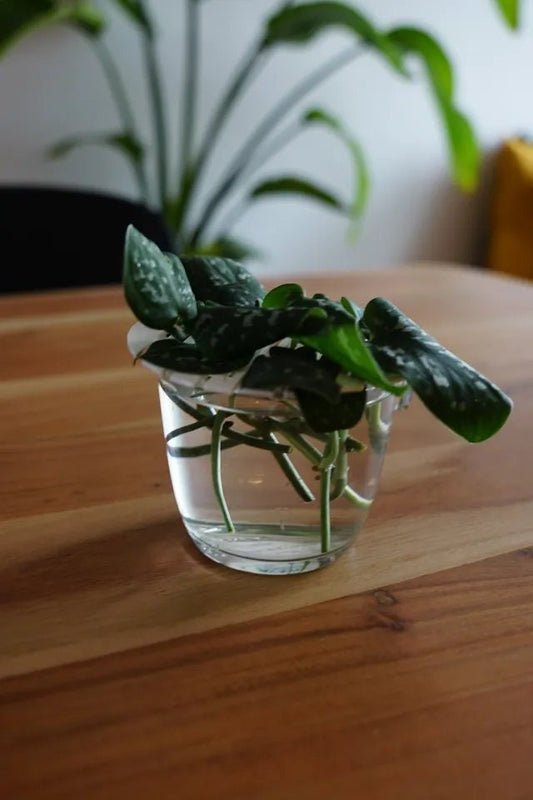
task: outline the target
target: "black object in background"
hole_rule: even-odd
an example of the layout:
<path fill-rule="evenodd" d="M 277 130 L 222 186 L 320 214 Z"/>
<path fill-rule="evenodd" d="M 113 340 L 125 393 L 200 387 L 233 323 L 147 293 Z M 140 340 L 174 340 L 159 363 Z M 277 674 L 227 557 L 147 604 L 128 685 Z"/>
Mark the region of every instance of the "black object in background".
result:
<path fill-rule="evenodd" d="M 171 239 L 160 215 L 150 211 L 143 205 L 109 195 L 86 191 L 28 186 L 0 186 L 0 293 L 5 293 L 108 284 L 121 282 L 124 239 L 126 228 L 131 223 L 166 252 L 172 250 Z"/>

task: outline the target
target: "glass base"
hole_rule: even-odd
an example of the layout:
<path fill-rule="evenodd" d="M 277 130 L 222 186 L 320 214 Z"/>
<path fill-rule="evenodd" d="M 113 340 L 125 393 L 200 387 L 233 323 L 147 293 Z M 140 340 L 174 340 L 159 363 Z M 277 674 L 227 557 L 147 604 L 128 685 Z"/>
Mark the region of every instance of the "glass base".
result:
<path fill-rule="evenodd" d="M 270 575 L 302 574 L 323 568 L 334 562 L 352 544 L 354 537 L 354 528 L 333 532 L 331 547 L 327 552 L 321 552 L 320 532 L 305 526 L 282 527 L 278 525 L 237 524 L 235 532 L 229 533 L 224 526 L 214 523 L 207 523 L 189 519 L 183 519 L 190 537 L 197 547 L 205 556 L 218 563 L 237 570 L 255 574 Z"/>

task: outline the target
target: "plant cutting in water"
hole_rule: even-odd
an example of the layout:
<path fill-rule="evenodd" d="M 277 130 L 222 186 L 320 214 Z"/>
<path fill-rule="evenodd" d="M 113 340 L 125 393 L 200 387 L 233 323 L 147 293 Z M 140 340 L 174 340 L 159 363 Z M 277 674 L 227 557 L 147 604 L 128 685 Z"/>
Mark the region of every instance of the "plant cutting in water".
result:
<path fill-rule="evenodd" d="M 227 402 L 218 408 L 195 402 L 194 391 L 187 399 L 172 390 L 171 383 L 161 382 L 173 402 L 192 419 L 190 423 L 167 433 L 167 448 L 174 458 L 192 459 L 209 455 L 214 492 L 225 528 L 231 534 L 235 528 L 224 492 L 224 450 L 246 447 L 269 451 L 303 503 L 319 502 L 321 553 L 327 553 L 331 544 L 330 507 L 340 498 L 358 507 L 371 503 L 350 485 L 348 455 L 365 447 L 349 432 L 366 413 L 371 437 L 379 441 L 381 421 L 369 399 L 373 394 L 405 398 L 414 391 L 435 417 L 469 442 L 485 441 L 500 429 L 511 411 L 512 401 L 495 385 L 441 345 L 386 299 L 375 298 L 362 308 L 346 298 L 335 301 L 320 293 L 308 298 L 300 285 L 282 284 L 266 293 L 256 278 L 237 262 L 216 257 L 181 257 L 164 252 L 131 226 L 126 237 L 123 281 L 126 300 L 139 321 L 155 332 L 150 343 L 135 355 L 160 370 L 203 377 L 202 386 L 232 385 Z M 243 414 L 233 400 L 246 392 L 274 397 L 285 413 L 266 415 Z M 310 463 L 319 480 L 318 498 L 293 463 L 292 454 L 297 452 Z M 209 444 L 181 447 L 180 438 L 201 428 L 209 431 Z"/>

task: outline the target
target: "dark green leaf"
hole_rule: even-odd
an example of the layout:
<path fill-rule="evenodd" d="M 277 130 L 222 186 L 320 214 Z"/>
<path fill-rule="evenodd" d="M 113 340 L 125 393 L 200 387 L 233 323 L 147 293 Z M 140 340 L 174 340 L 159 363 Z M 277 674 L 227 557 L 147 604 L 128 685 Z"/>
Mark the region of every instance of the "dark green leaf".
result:
<path fill-rule="evenodd" d="M 243 266 L 237 262 L 230 259 L 215 257 L 203 257 L 195 255 L 182 257 L 182 261 L 195 297 L 199 301 L 211 301 L 222 305 L 249 306 L 260 303 L 265 293 L 263 288 L 254 276 Z"/>
<path fill-rule="evenodd" d="M 331 403 L 338 403 L 340 399 L 340 388 L 335 380 L 338 369 L 332 370 L 329 364 L 323 365 L 315 357 L 312 361 L 306 352 L 302 352 L 303 348 L 294 349 L 286 348 L 278 348 L 276 353 L 269 356 L 259 355 L 254 359 L 242 381 L 242 387 L 270 390 L 283 389 L 303 389 L 320 396 Z"/>
<path fill-rule="evenodd" d="M 246 365 L 248 359 L 232 360 L 209 360 L 203 357 L 200 351 L 193 345 L 181 344 L 174 339 L 170 338 L 153 342 L 148 349 L 138 356 L 143 360 L 162 368 L 180 372 L 196 374 L 223 374 L 237 370 Z"/>
<path fill-rule="evenodd" d="M 519 0 L 495 0 L 496 3 L 504 19 L 511 28 L 516 30 L 519 26 L 520 3 Z"/>
<path fill-rule="evenodd" d="M 316 293 L 311 297 L 299 297 L 295 296 L 287 301 L 287 307 L 295 307 L 320 308 L 326 312 L 331 323 L 353 322 L 353 312 L 345 309 L 341 303 L 332 300 L 322 293 Z"/>
<path fill-rule="evenodd" d="M 356 320 L 352 318 L 344 322 L 335 322 L 323 333 L 303 336 L 299 335 L 294 337 L 299 341 L 315 349 L 340 365 L 342 369 L 354 376 L 370 383 L 376 387 L 383 389 L 397 395 L 402 395 L 406 389 L 388 379 L 365 343 L 362 333 Z"/>
<path fill-rule="evenodd" d="M 366 401 L 366 391 L 345 393 L 340 396 L 339 400 L 333 403 L 310 392 L 303 390 L 296 390 L 296 394 L 304 419 L 311 428 L 319 433 L 325 433 L 340 430 L 349 430 L 360 420 L 364 412 Z"/>
<path fill-rule="evenodd" d="M 454 105 L 454 83 L 452 67 L 448 57 L 438 42 L 425 31 L 409 27 L 402 27 L 391 30 L 388 35 L 391 40 L 407 54 L 413 54 L 420 59 L 424 67 L 446 130 L 454 179 L 463 190 L 470 191 L 477 185 L 480 159 L 479 150 L 473 130 L 468 120 Z"/>
<path fill-rule="evenodd" d="M 88 33 L 92 35 L 99 35 L 105 26 L 105 21 L 97 7 L 89 2 L 83 2 L 67 4 L 58 0 L 1 0 L 0 5 L 0 56 L 18 40 L 32 31 L 43 26 L 56 23 L 73 23 L 79 25 Z"/>
<path fill-rule="evenodd" d="M 283 9 L 270 18 L 262 47 L 267 48 L 280 43 L 288 43 L 295 44 L 308 42 L 323 32 L 331 28 L 341 27 L 355 35 L 356 39 L 375 49 L 396 70 L 403 73 L 403 65 L 401 57 L 394 42 L 381 32 L 364 16 L 346 3 L 336 2 L 313 2 L 298 5 Z"/>
<path fill-rule="evenodd" d="M 267 293 L 263 299 L 262 306 L 265 308 L 285 308 L 291 301 L 295 301 L 304 297 L 304 291 L 300 285 L 293 283 L 279 285 Z"/>
<path fill-rule="evenodd" d="M 144 4 L 138 0 L 113 0 L 117 6 L 119 6 L 130 18 L 137 25 L 150 37 L 152 37 L 154 32 L 151 20 L 146 11 Z"/>
<path fill-rule="evenodd" d="M 328 322 L 321 331 L 314 335 L 295 334 L 294 339 L 325 355 L 347 372 L 378 387 L 401 395 L 405 389 L 387 379 L 372 355 L 365 341 L 357 320 L 360 315 L 360 309 L 343 298 L 344 303 L 348 303 L 348 309 L 341 303 L 336 302 L 321 294 L 316 294 L 311 298 L 301 296 L 301 288 L 296 284 L 285 284 L 271 291 L 267 297 L 271 308 L 277 303 L 286 308 L 319 308 L 327 314 Z"/>
<path fill-rule="evenodd" d="M 126 299 L 136 317 L 150 328 L 168 330 L 176 324 L 182 324 L 194 318 L 196 314 L 196 302 L 182 264 L 175 254 L 165 254 L 151 241 L 130 225 L 127 230 L 124 257 L 123 285 Z"/>
<path fill-rule="evenodd" d="M 48 153 L 49 157 L 54 158 L 59 158 L 67 156 L 77 147 L 91 145 L 98 145 L 109 146 L 119 150 L 125 156 L 136 165 L 142 161 L 144 154 L 144 149 L 142 145 L 133 135 L 128 132 L 110 134 L 104 133 L 89 134 L 66 138 L 57 142 L 49 148 Z"/>
<path fill-rule="evenodd" d="M 370 184 L 370 177 L 363 151 L 360 145 L 345 127 L 339 119 L 322 109 L 316 109 L 309 111 L 305 116 L 305 122 L 323 125 L 336 134 L 346 146 L 351 154 L 354 170 L 354 197 L 348 208 L 351 219 L 356 220 L 364 213 L 368 200 Z"/>
<path fill-rule="evenodd" d="M 363 309 L 346 297 L 342 297 L 340 302 L 344 310 L 352 316 L 359 320 L 360 320 L 363 314 Z"/>
<path fill-rule="evenodd" d="M 253 199 L 267 195 L 276 194 L 294 194 L 302 196 L 306 198 L 313 199 L 342 212 L 347 213 L 346 207 L 342 201 L 327 190 L 320 187 L 305 179 L 292 176 L 283 176 L 264 181 L 252 189 L 249 196 Z"/>
<path fill-rule="evenodd" d="M 250 357 L 259 349 L 299 332 L 315 332 L 323 327 L 327 315 L 319 309 L 273 309 L 233 307 L 211 304 L 199 304 L 197 317 L 190 331 L 197 345 L 207 357 L 216 359 Z"/>
<path fill-rule="evenodd" d="M 496 386 L 464 362 L 448 351 L 387 300 L 377 298 L 368 304 L 364 313 L 364 321 L 372 335 L 372 348 L 378 361 L 386 370 L 403 376 L 431 412 L 440 420 L 461 436 L 472 442 L 479 442 L 488 438 L 498 431 L 507 419 L 512 407 L 510 399 Z"/>

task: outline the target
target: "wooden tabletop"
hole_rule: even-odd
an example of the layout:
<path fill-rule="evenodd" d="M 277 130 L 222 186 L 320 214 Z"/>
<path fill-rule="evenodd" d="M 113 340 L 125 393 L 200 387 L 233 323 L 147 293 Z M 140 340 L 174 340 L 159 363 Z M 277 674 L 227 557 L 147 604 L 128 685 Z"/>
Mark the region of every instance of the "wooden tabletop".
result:
<path fill-rule="evenodd" d="M 237 573 L 207 561 L 189 545 L 170 492 L 154 375 L 130 362 L 124 339 L 132 319 L 118 287 L 0 297 L 0 714 L 0 797 L 4 800 L 130 799 L 215 800 L 399 800 L 530 800 L 533 796 L 533 283 L 443 264 L 304 279 L 306 290 L 348 295 L 360 303 L 384 295 L 514 397 L 515 409 L 505 429 L 485 444 L 468 445 L 435 421 L 418 401 L 396 416 L 380 490 L 369 519 L 355 546 L 333 566 L 305 576 L 265 577 Z"/>

